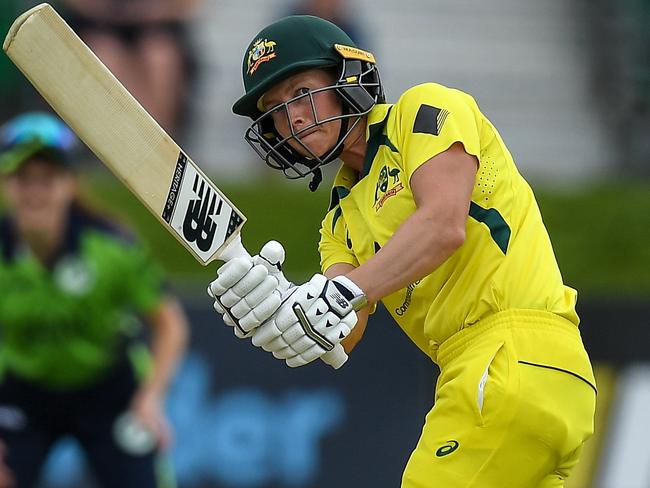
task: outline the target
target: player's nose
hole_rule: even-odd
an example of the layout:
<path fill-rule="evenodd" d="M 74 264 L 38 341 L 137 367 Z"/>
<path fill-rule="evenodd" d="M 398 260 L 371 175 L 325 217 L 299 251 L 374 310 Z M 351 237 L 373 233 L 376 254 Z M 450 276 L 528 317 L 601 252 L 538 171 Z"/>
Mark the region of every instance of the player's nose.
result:
<path fill-rule="evenodd" d="M 310 103 L 299 103 L 302 101 L 298 101 L 289 105 L 289 119 L 294 130 L 298 131 L 313 123 L 314 118 L 312 109 Z"/>
<path fill-rule="evenodd" d="M 291 125 L 295 131 L 298 131 L 305 126 L 306 122 L 306 117 L 302 110 L 296 107 L 291 109 L 289 114 L 289 118 Z"/>

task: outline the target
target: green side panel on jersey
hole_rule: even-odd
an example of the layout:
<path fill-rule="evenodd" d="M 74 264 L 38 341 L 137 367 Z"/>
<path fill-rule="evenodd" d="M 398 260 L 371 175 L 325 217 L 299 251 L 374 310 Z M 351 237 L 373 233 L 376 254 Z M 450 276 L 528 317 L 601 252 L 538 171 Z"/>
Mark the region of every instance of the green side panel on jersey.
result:
<path fill-rule="evenodd" d="M 332 230 L 333 232 L 337 221 L 342 215 L 342 210 L 339 205 L 340 200 L 346 197 L 350 192 L 348 188 L 341 186 L 337 186 L 333 188 L 332 197 L 329 209 L 330 210 L 338 206 L 335 212 L 332 222 Z"/>
<path fill-rule="evenodd" d="M 507 252 L 511 232 L 510 228 L 498 211 L 494 208 L 486 209 L 471 201 L 470 204 L 469 215 L 477 221 L 485 224 L 488 228 L 492 238 L 505 255 Z"/>

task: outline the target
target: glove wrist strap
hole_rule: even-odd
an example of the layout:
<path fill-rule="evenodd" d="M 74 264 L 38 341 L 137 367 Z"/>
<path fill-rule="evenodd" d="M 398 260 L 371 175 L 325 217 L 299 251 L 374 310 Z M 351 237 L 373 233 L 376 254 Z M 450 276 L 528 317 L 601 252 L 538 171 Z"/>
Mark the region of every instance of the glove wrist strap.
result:
<path fill-rule="evenodd" d="M 367 306 L 368 302 L 366 295 L 358 285 L 344 275 L 340 275 L 331 280 L 336 285 L 338 289 L 350 303 L 355 311 L 358 311 Z"/>

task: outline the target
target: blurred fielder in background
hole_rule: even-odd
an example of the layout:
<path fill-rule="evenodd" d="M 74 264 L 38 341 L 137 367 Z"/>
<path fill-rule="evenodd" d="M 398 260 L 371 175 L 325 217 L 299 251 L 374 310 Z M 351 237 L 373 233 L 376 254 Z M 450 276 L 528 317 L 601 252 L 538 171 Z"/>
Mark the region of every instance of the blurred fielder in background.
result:
<path fill-rule="evenodd" d="M 331 204 L 322 223 L 320 246 L 322 272 L 298 287 L 286 282 L 279 261 L 277 274 L 252 260 L 238 259 L 223 266 L 209 288 L 217 309 L 236 332 L 294 367 L 310 363 L 341 342 L 348 353 L 361 338 L 372 309 L 380 299 L 409 338 L 441 368 L 433 407 L 427 416 L 420 439 L 404 471 L 402 487 L 560 487 L 578 460 L 583 444 L 593 431 L 596 390 L 591 365 L 579 334 L 575 290 L 564 285 L 531 188 L 518 172 L 504 142 L 470 95 L 431 82 L 406 90 L 393 105 L 386 103 L 373 55 L 356 47 L 341 29 L 318 17 L 292 16 L 267 26 L 252 39 L 243 61 L 244 94 L 234 105 L 233 112 L 253 119 L 245 138 L 266 163 L 291 178 L 310 177 L 313 191 L 321 180 L 321 167 L 339 158 L 343 162 L 332 187 Z"/>
<path fill-rule="evenodd" d="M 0 164 L 4 194 L 8 209 L 0 221 L 0 396 L 0 438 L 4 460 L 0 459 L 0 476 L 4 476 L 5 486 L 33 487 L 49 450 L 59 438 L 69 434 L 79 441 L 99 482 L 106 487 L 155 487 L 154 457 L 156 449 L 165 449 L 170 443 L 170 431 L 164 412 L 165 391 L 187 343 L 187 323 L 179 303 L 164 290 L 161 272 L 123 228 L 80 204 L 73 162 L 74 135 L 59 119 L 44 113 L 27 113 L 10 121 L 0 128 Z M 152 332 L 152 361 L 148 370 L 136 371 L 133 338 L 135 315 L 142 315 Z"/>

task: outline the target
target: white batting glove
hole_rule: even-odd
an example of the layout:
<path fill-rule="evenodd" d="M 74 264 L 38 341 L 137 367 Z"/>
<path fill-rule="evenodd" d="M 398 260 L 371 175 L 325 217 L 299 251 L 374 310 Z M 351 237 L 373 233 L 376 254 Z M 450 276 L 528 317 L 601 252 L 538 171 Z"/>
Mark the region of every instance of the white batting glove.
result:
<path fill-rule="evenodd" d="M 271 317 L 281 304 L 283 293 L 292 286 L 283 275 L 281 266 L 284 260 L 285 252 L 281 244 L 275 241 L 271 241 L 264 245 L 260 253 L 251 259 L 243 258 L 236 258 L 224 264 L 217 272 L 217 278 L 208 286 L 208 293 L 214 300 L 214 309 L 223 316 L 224 323 L 234 328 L 235 335 L 241 338 L 250 337 L 255 329 Z"/>
<path fill-rule="evenodd" d="M 276 358 L 286 360 L 287 365 L 291 367 L 301 366 L 320 358 L 332 350 L 341 348 L 340 343 L 347 336 L 357 323 L 356 311 L 368 304 L 364 293 L 356 284 L 343 275 L 329 280 L 323 275 L 315 274 L 310 281 L 294 289 L 275 315 L 271 319 L 256 330 L 252 340 L 256 344 L 273 353 Z M 344 354 L 341 359 L 344 363 L 347 358 Z M 333 367 L 339 368 L 342 362 Z"/>

